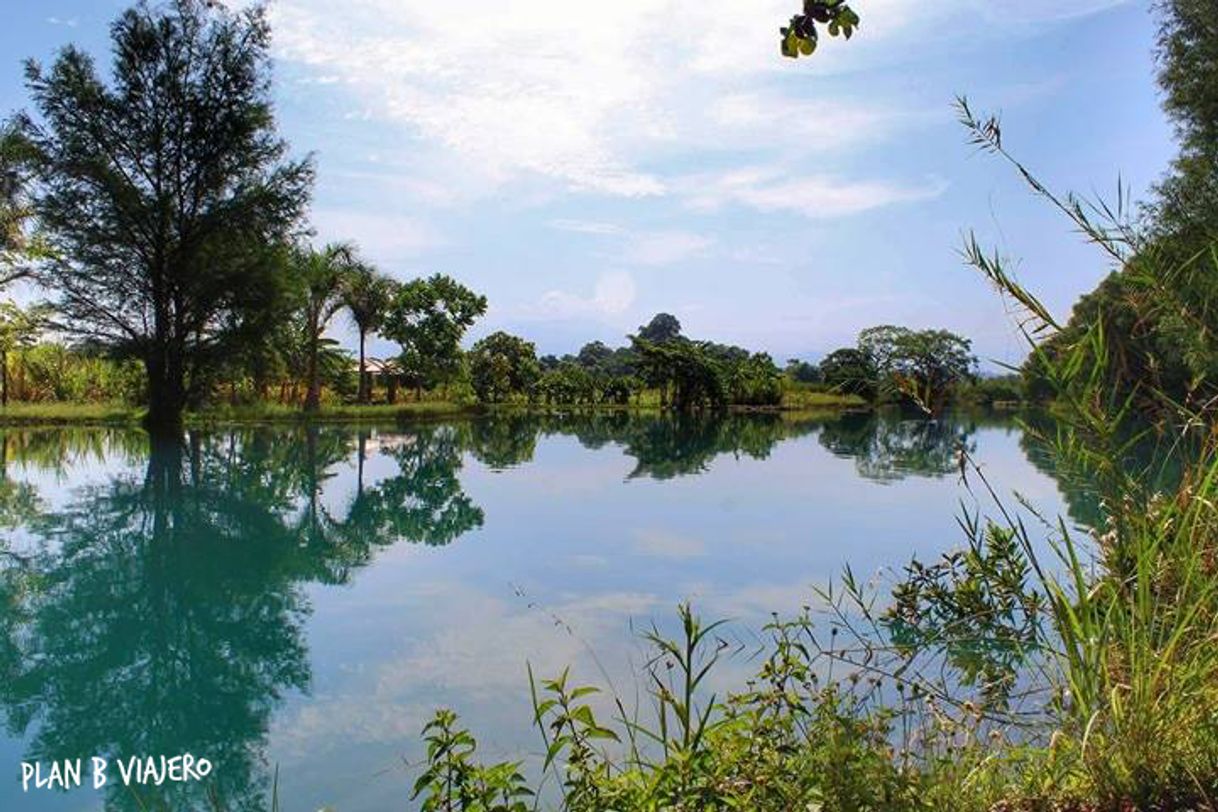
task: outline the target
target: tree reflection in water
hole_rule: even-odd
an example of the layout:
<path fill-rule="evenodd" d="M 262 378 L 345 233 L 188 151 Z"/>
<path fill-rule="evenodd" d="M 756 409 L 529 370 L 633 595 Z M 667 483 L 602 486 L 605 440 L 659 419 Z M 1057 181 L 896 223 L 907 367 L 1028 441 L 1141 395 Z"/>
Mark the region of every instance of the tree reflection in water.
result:
<path fill-rule="evenodd" d="M 15 511 L 30 498 L 6 499 L 4 516 L 35 541 L 0 558 L 0 698 L 9 733 L 28 737 L 26 759 L 191 753 L 208 757 L 215 766 L 208 788 L 230 809 L 264 809 L 269 780 L 264 750 L 271 713 L 285 692 L 308 688 L 310 670 L 302 630 L 309 609 L 302 587 L 311 582 L 344 583 L 380 548 L 398 541 L 443 544 L 481 523 L 483 514 L 459 489 L 460 457 L 454 429 L 437 427 L 403 435 L 383 451 L 397 463 L 398 471 L 372 487 L 361 487 L 340 516 L 325 508 L 321 491 L 337 465 L 352 455 L 353 438 L 346 430 L 311 427 L 292 431 L 262 429 L 199 433 L 153 440 L 143 473 L 130 472 L 74 491 L 66 508 Z M 0 439 L 6 466 L 14 455 L 34 469 L 68 470 L 81 453 L 124 453 L 133 434 L 94 431 L 60 434 L 54 444 L 9 432 Z M 146 792 L 171 809 L 191 809 L 203 803 L 203 786 L 168 784 Z M 147 801 L 111 785 L 107 807 L 140 809 Z M 1 494 L 26 492 L 31 486 L 6 476 Z"/>
<path fill-rule="evenodd" d="M 860 476 L 873 481 L 888 482 L 899 480 L 911 475 L 941 477 L 960 471 L 959 456 L 961 449 L 971 454 L 975 449 L 975 443 L 971 438 L 978 428 L 975 419 L 950 414 L 937 419 L 904 416 L 896 412 L 847 414 L 838 420 L 826 423 L 819 436 L 820 444 L 836 456 L 852 459 Z"/>

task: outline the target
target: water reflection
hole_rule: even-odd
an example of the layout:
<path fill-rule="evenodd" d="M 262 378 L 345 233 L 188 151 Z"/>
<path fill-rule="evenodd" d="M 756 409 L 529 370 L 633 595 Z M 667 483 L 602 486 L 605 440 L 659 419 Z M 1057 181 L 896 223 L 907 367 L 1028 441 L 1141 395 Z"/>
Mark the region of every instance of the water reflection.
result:
<path fill-rule="evenodd" d="M 470 432 L 470 450 L 477 459 L 494 468 L 505 468 L 532 461 L 539 436 L 553 435 L 574 436 L 584 448 L 597 449 L 610 445 L 619 446 L 624 454 L 634 459 L 634 467 L 626 475 L 627 479 L 644 478 L 663 480 L 703 473 L 721 455 L 765 459 L 779 442 L 812 433 L 825 425 L 824 418 L 812 419 L 776 414 L 735 414 L 711 418 L 682 415 L 659 415 L 642 417 L 623 412 L 606 412 L 589 414 L 514 414 L 473 423 Z"/>
<path fill-rule="evenodd" d="M 607 413 L 587 416 L 520 414 L 471 421 L 396 428 L 314 427 L 199 430 L 151 445 L 140 431 L 93 429 L 0 432 L 0 645 L 0 708 L 11 736 L 22 740 L 25 759 L 203 753 L 215 763 L 212 789 L 230 809 L 263 808 L 269 788 L 268 732 L 273 712 L 288 693 L 308 691 L 312 673 L 304 630 L 310 611 L 308 585 L 348 583 L 384 549 L 396 544 L 449 545 L 486 522 L 484 511 L 462 488 L 462 470 L 470 458 L 494 470 L 532 463 L 541 437 L 565 436 L 592 450 L 613 447 L 624 455 L 623 477 L 663 481 L 706 473 L 720 457 L 766 459 L 786 440 L 813 436 L 834 455 L 853 460 L 859 475 L 883 483 L 910 476 L 942 477 L 954 471 L 957 446 L 969 447 L 979 423 L 974 419 L 922 422 L 877 415 L 846 415 L 835 419 L 735 414 L 714 420 Z M 163 786 L 154 792 L 170 809 L 202 806 L 201 786 Z M 139 809 L 149 803 L 113 786 L 108 788 L 107 809 Z"/>
<path fill-rule="evenodd" d="M 152 445 L 144 467 L 74 491 L 65 507 L 40 511 L 31 484 L 4 477 L 4 522 L 22 527 L 33 543 L 7 546 L 0 568 L 0 697 L 10 735 L 29 736 L 25 759 L 203 753 L 215 764 L 213 791 L 230 809 L 264 808 L 268 779 L 264 755 L 270 714 L 286 691 L 308 689 L 310 670 L 302 630 L 309 609 L 300 587 L 309 582 L 344 583 L 382 547 L 403 540 L 443 545 L 482 522 L 482 514 L 460 491 L 457 431 L 437 426 L 382 444 L 379 451 L 397 462 L 397 472 L 372 487 L 360 487 L 343 509 L 328 507 L 321 494 L 337 463 L 349 459 L 354 440 L 346 430 L 321 428 L 193 433 Z M 81 455 L 123 455 L 132 436 L 112 431 L 52 435 L 6 434 L 0 444 L 7 469 L 15 458 L 37 469 L 68 472 Z M 202 801 L 198 785 L 164 786 L 155 792 L 172 809 L 187 809 Z M 146 803 L 113 786 L 106 805 L 115 809 L 140 808 Z M 361 460 L 368 436 L 361 432 L 353 445 Z"/>
<path fill-rule="evenodd" d="M 1075 525 L 1090 529 L 1104 528 L 1106 521 L 1099 476 L 1095 467 L 1069 453 L 1059 453 L 1058 443 L 1069 446 L 1069 435 L 1059 435 L 1059 427 L 1052 417 L 1043 413 L 1031 413 L 1022 418 L 1027 429 L 1020 434 L 1020 448 L 1035 468 L 1051 477 L 1057 484 L 1068 515 Z M 1131 474 L 1146 494 L 1171 493 L 1178 487 L 1188 462 L 1197 458 L 1201 451 L 1197 437 L 1189 434 L 1165 433 L 1145 425 L 1125 438 L 1121 462 L 1125 473 Z"/>
<path fill-rule="evenodd" d="M 845 415 L 840 419 L 825 425 L 818 438 L 822 446 L 837 456 L 852 459 L 860 476 L 878 482 L 892 482 L 911 475 L 930 476 L 945 476 L 959 471 L 959 454 L 962 449 L 969 454 L 975 451 L 975 444 L 971 439 L 978 429 L 978 418 L 974 416 L 948 415 L 936 420 L 906 417 L 899 414 L 858 413 Z"/>

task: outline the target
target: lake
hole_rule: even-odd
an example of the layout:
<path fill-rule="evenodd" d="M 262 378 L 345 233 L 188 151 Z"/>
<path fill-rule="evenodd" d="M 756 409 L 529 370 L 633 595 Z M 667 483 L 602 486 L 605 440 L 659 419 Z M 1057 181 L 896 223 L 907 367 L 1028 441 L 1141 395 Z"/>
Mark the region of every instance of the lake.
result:
<path fill-rule="evenodd" d="M 234 809 L 261 808 L 277 767 L 283 810 L 405 810 L 422 749 L 418 732 L 436 706 L 452 706 L 475 731 L 484 759 L 535 757 L 542 747 L 532 727 L 526 664 L 548 677 L 571 665 L 576 680 L 610 685 L 629 703 L 635 701 L 634 673 L 646 655 L 636 639 L 639 628 L 672 626 L 676 602 L 689 597 L 703 616 L 732 618 L 727 633 L 742 652 L 719 677 L 730 683 L 752 670 L 746 651 L 771 612 L 795 613 L 848 563 L 861 575 L 897 570 L 914 554 L 928 559 L 962 542 L 955 516 L 977 502 L 958 477 L 957 448 L 966 446 L 999 492 L 1017 491 L 1049 516 L 1066 510 L 1059 486 L 1011 418 L 957 415 L 938 422 L 863 414 L 811 417 L 760 415 L 695 421 L 617 414 L 538 416 L 509 414 L 469 420 L 378 426 L 265 426 L 200 429 L 150 450 L 146 434 L 123 429 L 0 430 L 0 712 L 7 723 L 0 744 L 0 810 L 140 809 L 123 787 L 21 793 L 21 761 L 190 753 L 213 762 L 212 787 Z M 203 803 L 199 784 L 160 788 L 175 811 Z M 1075 518 L 1087 506 L 1071 496 Z"/>

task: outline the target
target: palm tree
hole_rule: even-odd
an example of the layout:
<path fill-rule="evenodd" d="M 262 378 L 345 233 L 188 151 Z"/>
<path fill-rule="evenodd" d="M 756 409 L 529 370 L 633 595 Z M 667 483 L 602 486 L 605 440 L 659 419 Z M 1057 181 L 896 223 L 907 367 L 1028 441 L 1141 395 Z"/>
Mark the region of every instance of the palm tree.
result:
<path fill-rule="evenodd" d="M 307 347 L 306 368 L 307 390 L 303 407 L 306 412 L 316 412 L 320 407 L 320 382 L 319 359 L 322 336 L 328 323 L 343 304 L 342 296 L 347 278 L 359 264 L 354 245 L 347 243 L 332 243 L 319 250 L 307 247 L 296 250 L 294 260 L 303 299 L 302 309 Z"/>
<path fill-rule="evenodd" d="M 358 332 L 359 356 L 359 375 L 358 402 L 362 404 L 370 401 L 370 388 L 366 369 L 365 348 L 367 336 L 379 329 L 396 292 L 397 284 L 392 278 L 380 273 L 372 266 L 362 263 L 355 266 L 348 275 L 342 293 L 343 304 L 349 312 Z"/>

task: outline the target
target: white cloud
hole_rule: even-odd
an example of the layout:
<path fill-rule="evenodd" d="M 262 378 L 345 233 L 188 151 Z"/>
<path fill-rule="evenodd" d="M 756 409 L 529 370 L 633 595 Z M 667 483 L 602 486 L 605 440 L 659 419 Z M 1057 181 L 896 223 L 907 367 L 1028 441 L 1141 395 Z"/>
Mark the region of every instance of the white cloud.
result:
<path fill-rule="evenodd" d="M 748 145 L 763 144 L 796 148 L 802 152 L 822 152 L 862 146 L 889 137 L 901 128 L 920 121 L 933 120 L 933 115 L 901 111 L 878 105 L 867 106 L 827 96 L 811 100 L 795 99 L 770 91 L 762 92 L 752 91 L 725 94 L 712 101 L 708 108 L 709 119 L 714 125 L 714 138 L 721 143 L 729 137 Z"/>
<path fill-rule="evenodd" d="M 602 317 L 619 315 L 627 311 L 634 302 L 637 291 L 633 277 L 628 272 L 612 271 L 601 274 L 597 281 L 593 295 L 589 297 L 558 290 L 547 291 L 541 298 L 536 310 L 537 314 L 544 317 L 563 319 L 585 317 Z"/>
<path fill-rule="evenodd" d="M 851 215 L 894 204 L 923 201 L 938 197 L 947 187 L 942 179 L 931 179 L 918 184 L 904 184 L 887 181 L 849 181 L 830 176 L 787 173 L 773 166 L 735 170 L 716 175 L 703 175 L 687 178 L 684 184 L 690 205 L 696 209 L 715 210 L 731 204 L 742 205 L 764 213 L 784 211 L 800 214 L 812 220 Z"/>
<path fill-rule="evenodd" d="M 1127 4 L 1132 0 L 1023 0 L 1018 4 L 996 3 L 991 0 L 974 0 L 973 7 L 984 17 L 1003 23 L 1014 23 L 1018 24 L 1041 23 L 1072 19 L 1085 16 Z"/>
<path fill-rule="evenodd" d="M 443 244 L 444 240 L 431 226 L 412 217 L 383 214 L 372 214 L 354 210 L 318 209 L 312 212 L 312 221 L 317 232 L 317 242 L 352 240 L 357 244 L 364 255 L 379 263 L 390 264 L 415 257 Z"/>
<path fill-rule="evenodd" d="M 549 227 L 568 232 L 600 237 L 616 236 L 621 238 L 620 247 L 614 254 L 614 260 L 629 265 L 660 266 L 676 264 L 705 254 L 714 243 L 713 239 L 693 232 L 677 230 L 647 231 L 633 231 L 621 226 L 610 223 L 572 219 L 557 219 L 549 222 Z"/>
<path fill-rule="evenodd" d="M 278 57 L 304 65 L 350 94 L 359 114 L 391 122 L 438 154 L 458 156 L 460 170 L 481 177 L 488 191 L 507 182 L 541 176 L 574 191 L 629 197 L 660 195 L 671 191 L 664 175 L 651 167 L 668 151 L 750 149 L 798 144 L 810 153 L 885 137 L 906 120 L 879 105 L 868 107 L 831 92 L 809 101 L 807 85 L 798 90 L 761 89 L 760 83 L 798 68 L 778 57 L 776 27 L 791 14 L 790 0 L 769 0 L 745 5 L 735 0 L 619 0 L 586 11 L 561 0 L 516 0 L 510 4 L 468 0 L 401 2 L 393 0 L 350 0 L 339 7 L 324 0 L 303 0 L 272 5 Z M 878 0 L 869 29 L 877 35 L 904 26 L 911 16 L 894 2 Z M 695 24 L 696 36 L 677 36 Z"/>
<path fill-rule="evenodd" d="M 637 234 L 631 237 L 624 251 L 623 258 L 626 263 L 650 266 L 659 266 L 676 264 L 704 254 L 713 245 L 713 240 L 702 235 L 681 231 L 661 231 Z"/>
<path fill-rule="evenodd" d="M 559 180 L 570 188 L 631 197 L 662 193 L 664 185 L 654 176 L 632 166 L 622 147 L 631 141 L 653 137 L 665 114 L 655 109 L 651 65 L 637 53 L 641 34 L 657 25 L 648 0 L 621 0 L 598 8 L 595 25 L 559 0 L 534 0 L 493 4 L 471 0 L 403 4 L 389 0 L 354 0 L 337 9 L 332 3 L 279 4 L 272 9 L 280 55 L 331 75 L 343 76 L 364 104 L 435 145 L 456 153 L 494 185 L 533 173 Z"/>
<path fill-rule="evenodd" d="M 550 227 L 560 230 L 569 232 L 593 235 L 619 235 L 626 232 L 623 228 L 615 224 L 574 219 L 556 219 L 549 222 Z"/>
<path fill-rule="evenodd" d="M 423 163 L 455 159 L 448 170 L 478 177 L 485 193 L 511 181 L 541 177 L 572 191 L 631 197 L 659 195 L 672 191 L 657 162 L 672 151 L 799 148 L 805 158 L 889 136 L 924 115 L 896 109 L 881 98 L 859 103 L 823 79 L 947 43 L 1042 29 L 1048 23 L 1110 8 L 1128 0 L 1030 0 L 1014 10 L 992 0 L 868 0 L 858 38 L 823 48 L 812 65 L 779 59 L 776 29 L 792 12 L 791 0 L 619 0 L 586 8 L 561 0 L 417 0 L 408 4 L 393 0 L 296 0 L 271 5 L 278 57 L 310 68 L 320 81 L 336 83 L 363 115 L 400 125 L 403 136 L 422 143 L 408 151 Z M 858 190 L 834 189 L 833 194 L 889 195 L 895 190 L 871 185 Z M 791 76 L 817 77 L 821 82 L 786 82 Z"/>

